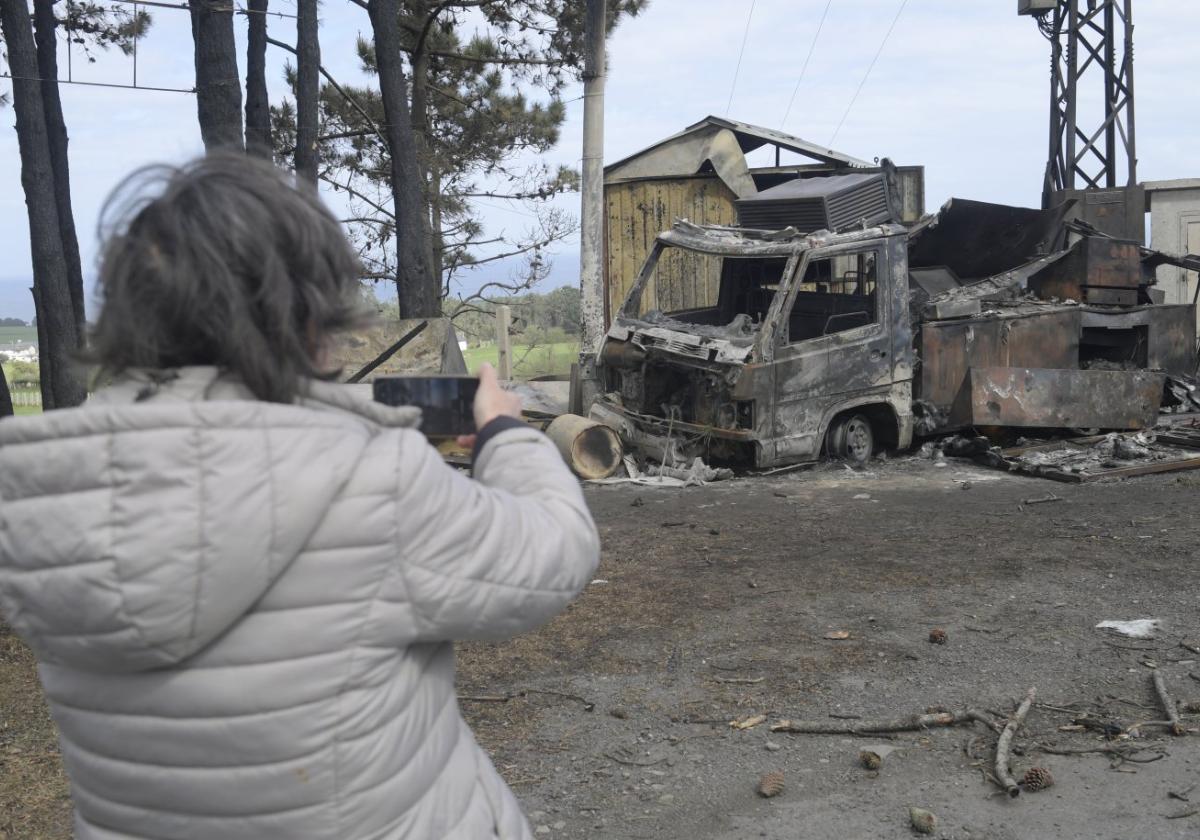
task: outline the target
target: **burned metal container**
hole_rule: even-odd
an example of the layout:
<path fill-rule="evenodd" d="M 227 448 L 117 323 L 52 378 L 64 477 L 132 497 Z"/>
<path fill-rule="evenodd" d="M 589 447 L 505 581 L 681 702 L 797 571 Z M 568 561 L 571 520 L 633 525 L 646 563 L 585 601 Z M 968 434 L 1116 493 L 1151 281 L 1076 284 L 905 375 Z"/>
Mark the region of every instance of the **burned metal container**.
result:
<path fill-rule="evenodd" d="M 947 431 L 975 425 L 969 402 L 964 395 L 970 388 L 970 374 L 973 368 L 1032 368 L 1079 369 L 1079 342 L 1082 314 L 1078 307 L 1059 307 L 1054 309 L 1032 308 L 961 319 L 925 322 L 921 327 L 919 337 L 921 366 L 918 393 L 926 408 L 943 419 L 936 431 Z"/>
<path fill-rule="evenodd" d="M 1054 244 L 1061 234 L 1063 221 L 1069 207 L 1040 210 L 954 198 L 946 203 L 939 212 L 913 227 L 910 236 L 909 259 L 910 268 L 947 267 L 964 282 L 994 277 L 1022 266 L 1055 250 Z"/>
<path fill-rule="evenodd" d="M 736 202 L 739 226 L 767 230 L 780 230 L 791 227 L 801 234 L 823 230 L 838 232 L 856 227 L 861 228 L 899 220 L 888 192 L 884 173 L 865 173 L 821 177 L 789 181 Z"/>
<path fill-rule="evenodd" d="M 1144 370 L 1128 371 L 1040 369 L 1005 367 L 971 367 L 964 392 L 963 406 L 956 406 L 956 414 L 974 427 L 1047 428 L 1096 428 L 1114 430 L 1136 430 L 1154 426 L 1159 412 L 1166 374 Z"/>
<path fill-rule="evenodd" d="M 1142 266 L 1141 247 L 1137 242 L 1096 237 L 1087 237 L 1076 243 L 1064 257 L 1047 266 L 1029 279 L 1028 288 L 1042 299 L 1071 300 L 1084 303 L 1103 305 L 1133 306 L 1139 304 L 1140 292 L 1147 279 Z"/>
<path fill-rule="evenodd" d="M 1101 307 L 1081 307 L 1080 366 L 1088 368 L 1115 367 L 1127 369 L 1140 368 L 1163 371 L 1171 375 L 1193 376 L 1197 368 L 1197 348 L 1194 340 L 1196 325 L 1195 309 L 1189 304 L 1160 304 L 1125 308 Z"/>

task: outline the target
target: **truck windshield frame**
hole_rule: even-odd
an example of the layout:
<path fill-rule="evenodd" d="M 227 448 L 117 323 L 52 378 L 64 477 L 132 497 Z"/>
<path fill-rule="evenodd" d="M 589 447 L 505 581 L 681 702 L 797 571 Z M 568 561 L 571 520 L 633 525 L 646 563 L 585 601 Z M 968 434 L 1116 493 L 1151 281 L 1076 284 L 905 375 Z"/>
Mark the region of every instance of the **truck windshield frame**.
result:
<path fill-rule="evenodd" d="M 692 326 L 724 327 L 739 319 L 747 319 L 757 329 L 767 322 L 780 297 L 787 294 L 797 254 L 718 253 L 659 241 L 655 244 L 619 312 L 620 317 L 643 321 L 651 313 L 656 313 L 666 320 Z M 642 312 L 644 294 L 658 278 L 657 273 L 664 257 L 671 253 L 720 261 L 719 276 L 716 300 L 706 305 L 695 307 L 671 308 L 656 306 Z M 697 277 L 697 282 L 704 282 L 704 278 Z"/>

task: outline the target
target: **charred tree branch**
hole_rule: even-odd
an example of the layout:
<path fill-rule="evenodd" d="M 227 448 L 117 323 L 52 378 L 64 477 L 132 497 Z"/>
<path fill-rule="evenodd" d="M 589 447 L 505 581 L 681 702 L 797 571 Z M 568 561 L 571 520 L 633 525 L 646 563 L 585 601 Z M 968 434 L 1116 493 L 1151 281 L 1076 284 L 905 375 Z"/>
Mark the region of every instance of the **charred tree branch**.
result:
<path fill-rule="evenodd" d="M 1178 736 L 1185 734 L 1186 730 L 1180 721 L 1177 707 L 1175 702 L 1168 692 L 1161 672 L 1155 670 L 1152 675 L 1153 686 L 1168 720 L 1169 728 L 1172 734 Z"/>
<path fill-rule="evenodd" d="M 998 740 L 995 753 L 994 774 L 998 784 L 1005 789 L 1010 797 L 1018 797 L 1021 788 L 1013 778 L 1009 766 L 1009 755 L 1013 738 L 1016 732 L 1023 722 L 1033 704 L 1036 697 L 1036 688 L 1030 688 L 1027 694 L 1014 715 L 1006 725 Z"/>

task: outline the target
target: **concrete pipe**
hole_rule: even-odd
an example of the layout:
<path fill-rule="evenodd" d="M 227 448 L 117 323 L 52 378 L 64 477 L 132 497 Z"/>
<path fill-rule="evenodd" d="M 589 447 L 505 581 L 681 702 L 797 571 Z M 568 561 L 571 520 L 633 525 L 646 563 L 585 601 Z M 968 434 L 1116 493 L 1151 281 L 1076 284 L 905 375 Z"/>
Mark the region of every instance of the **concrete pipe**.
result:
<path fill-rule="evenodd" d="M 565 414 L 556 418 L 547 428 L 546 433 L 555 444 L 566 462 L 578 476 L 586 480 L 601 479 L 611 476 L 622 463 L 623 451 L 619 437 L 611 428 L 578 415 Z"/>

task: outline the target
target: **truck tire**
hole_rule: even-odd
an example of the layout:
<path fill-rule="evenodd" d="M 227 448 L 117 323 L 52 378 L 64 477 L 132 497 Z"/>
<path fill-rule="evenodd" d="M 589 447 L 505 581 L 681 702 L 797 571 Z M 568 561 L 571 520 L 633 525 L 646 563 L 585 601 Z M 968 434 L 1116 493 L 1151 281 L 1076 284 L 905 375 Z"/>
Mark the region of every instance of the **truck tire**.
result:
<path fill-rule="evenodd" d="M 850 464 L 860 466 L 867 464 L 874 453 L 875 444 L 874 433 L 870 420 L 862 414 L 848 414 L 837 418 L 830 426 L 828 452 L 833 458 L 844 461 Z"/>

